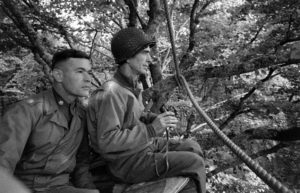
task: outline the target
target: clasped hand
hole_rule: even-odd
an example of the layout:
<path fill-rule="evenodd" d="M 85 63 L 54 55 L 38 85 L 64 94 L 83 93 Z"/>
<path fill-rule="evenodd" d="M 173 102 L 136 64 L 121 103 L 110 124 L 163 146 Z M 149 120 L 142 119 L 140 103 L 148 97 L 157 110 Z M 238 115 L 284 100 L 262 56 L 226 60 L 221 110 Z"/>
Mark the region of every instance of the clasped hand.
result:
<path fill-rule="evenodd" d="M 151 124 L 154 128 L 157 134 L 162 134 L 165 130 L 165 129 L 170 127 L 171 128 L 175 128 L 178 122 L 178 119 L 176 118 L 174 113 L 168 111 L 158 115 Z"/>

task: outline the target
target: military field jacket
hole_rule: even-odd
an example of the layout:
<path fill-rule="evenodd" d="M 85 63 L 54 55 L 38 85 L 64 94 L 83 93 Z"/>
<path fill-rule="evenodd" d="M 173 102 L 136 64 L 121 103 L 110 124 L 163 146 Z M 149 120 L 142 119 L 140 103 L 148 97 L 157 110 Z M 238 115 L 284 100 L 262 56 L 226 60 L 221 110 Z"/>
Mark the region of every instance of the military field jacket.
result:
<path fill-rule="evenodd" d="M 0 128 L 0 166 L 15 174 L 19 178 L 30 188 L 45 188 L 49 186 L 68 183 L 69 175 L 74 169 L 76 162 L 76 154 L 83 136 L 83 119 L 85 115 L 84 109 L 77 103 L 72 104 L 71 113 L 73 118 L 69 126 L 64 114 L 58 110 L 58 106 L 51 89 L 29 98 L 15 104 L 1 117 Z"/>
<path fill-rule="evenodd" d="M 141 90 L 134 87 L 132 82 L 131 83 L 119 73 L 117 73 L 112 80 L 107 82 L 90 97 L 87 116 L 88 116 L 87 123 L 93 149 L 105 159 L 109 161 L 114 161 L 134 154 L 148 147 L 152 142 L 152 137 L 156 136 L 155 130 L 153 128 L 149 123 L 147 126 L 146 122 L 150 123 L 157 115 L 148 113 L 146 114 L 143 112 L 144 108 L 141 95 Z"/>

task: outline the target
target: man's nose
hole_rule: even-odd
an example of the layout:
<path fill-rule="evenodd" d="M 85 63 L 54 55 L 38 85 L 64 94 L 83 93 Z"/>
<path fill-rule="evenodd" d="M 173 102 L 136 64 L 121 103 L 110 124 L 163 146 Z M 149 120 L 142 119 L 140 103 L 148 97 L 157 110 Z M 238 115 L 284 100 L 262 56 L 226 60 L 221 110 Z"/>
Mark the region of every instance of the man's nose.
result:
<path fill-rule="evenodd" d="M 83 75 L 86 75 L 84 77 L 84 81 L 91 82 L 92 76 L 91 77 L 91 72 L 87 72 Z"/>
<path fill-rule="evenodd" d="M 147 62 L 150 63 L 152 63 L 152 58 L 150 54 L 148 54 L 147 58 Z"/>

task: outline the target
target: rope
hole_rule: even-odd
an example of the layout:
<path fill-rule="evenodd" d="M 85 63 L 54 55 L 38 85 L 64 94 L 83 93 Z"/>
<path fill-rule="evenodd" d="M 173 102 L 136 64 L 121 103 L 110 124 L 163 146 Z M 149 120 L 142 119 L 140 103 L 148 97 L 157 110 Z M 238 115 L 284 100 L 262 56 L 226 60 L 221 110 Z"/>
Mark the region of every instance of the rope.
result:
<path fill-rule="evenodd" d="M 165 129 L 166 137 L 166 144 L 164 148 L 162 148 L 160 152 L 162 153 L 165 150 L 164 156 L 165 160 L 166 167 L 165 171 L 161 174 L 159 173 L 158 168 L 157 160 L 155 158 L 156 173 L 158 177 L 163 176 L 165 176 L 169 170 L 169 161 L 168 157 L 169 147 L 169 128 L 167 128 Z M 162 106 L 162 111 L 165 112 L 168 110 L 164 107 L 166 106 Z"/>
<path fill-rule="evenodd" d="M 174 39 L 171 24 L 168 9 L 167 0 L 163 0 L 164 4 L 167 21 L 169 30 L 169 34 L 173 52 L 173 56 L 177 79 L 186 90 L 189 97 L 194 106 L 198 112 L 205 120 L 215 133 L 241 160 L 258 176 L 270 187 L 277 193 L 294 193 L 286 187 L 275 178 L 271 175 L 252 159 L 240 148 L 229 139 L 218 127 L 209 117 L 201 107 L 199 106 L 194 97 L 185 78 L 180 73 L 176 57 Z"/>
<path fill-rule="evenodd" d="M 165 147 L 161 149 L 163 150 L 160 151 L 162 154 L 165 149 L 165 151 L 164 156 L 166 168 L 164 172 L 162 172 L 162 174 L 159 173 L 157 160 L 155 158 L 154 162 L 155 160 L 155 168 L 157 176 L 159 177 L 163 176 L 164 178 L 165 176 L 169 170 L 169 160 L 168 156 L 169 148 L 169 128 L 167 128 L 165 129 L 166 135 L 166 139 L 167 139 Z"/>

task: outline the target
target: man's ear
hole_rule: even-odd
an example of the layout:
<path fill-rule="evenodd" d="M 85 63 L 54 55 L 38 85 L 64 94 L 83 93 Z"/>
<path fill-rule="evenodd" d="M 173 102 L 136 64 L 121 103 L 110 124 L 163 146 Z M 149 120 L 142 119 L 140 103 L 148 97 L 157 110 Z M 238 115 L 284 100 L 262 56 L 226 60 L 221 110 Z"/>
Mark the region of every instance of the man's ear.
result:
<path fill-rule="evenodd" d="M 132 58 L 128 58 L 128 60 L 127 58 L 125 63 L 129 63 L 130 64 L 132 60 Z"/>
<path fill-rule="evenodd" d="M 55 81 L 60 82 L 64 81 L 63 80 L 63 74 L 62 70 L 61 70 L 57 68 L 56 68 L 54 69 L 53 69 L 52 73 L 52 77 L 53 77 Z"/>

